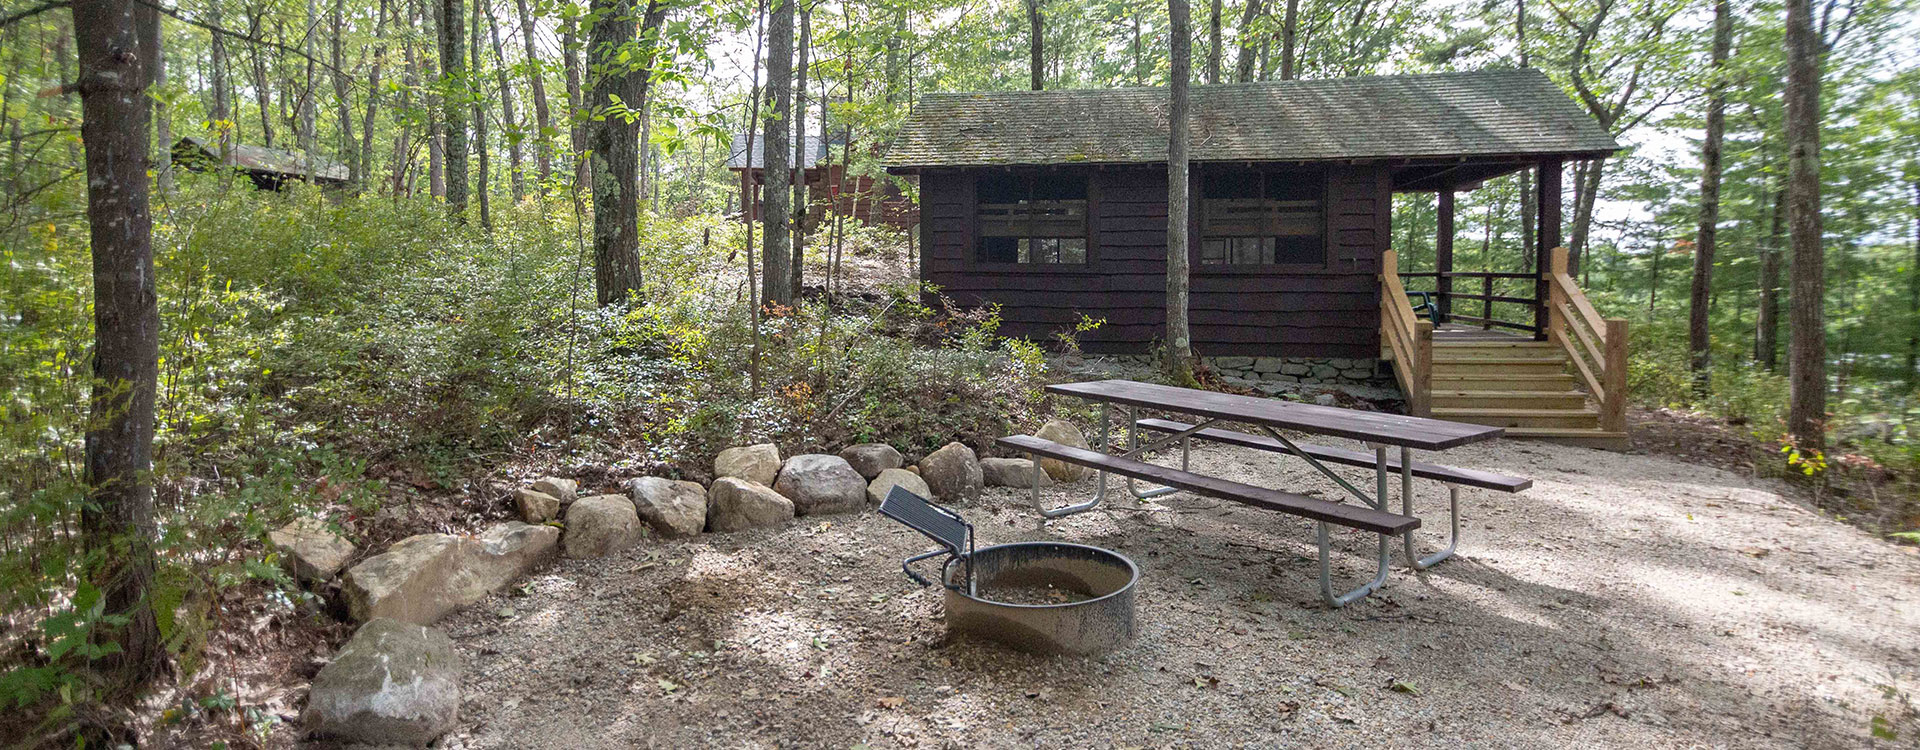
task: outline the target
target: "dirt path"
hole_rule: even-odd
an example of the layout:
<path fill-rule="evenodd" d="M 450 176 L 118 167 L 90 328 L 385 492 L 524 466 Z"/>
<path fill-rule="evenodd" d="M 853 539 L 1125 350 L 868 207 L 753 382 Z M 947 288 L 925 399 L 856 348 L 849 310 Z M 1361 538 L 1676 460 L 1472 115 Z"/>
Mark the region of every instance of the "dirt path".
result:
<path fill-rule="evenodd" d="M 912 587 L 896 565 L 925 542 L 877 514 L 801 520 L 785 529 L 646 544 L 618 558 L 561 562 L 511 594 L 496 597 L 443 623 L 469 660 L 463 723 L 443 744 L 468 748 L 700 747 L 1529 747 L 1552 746 L 1914 747 L 1920 735 L 1920 557 L 1802 509 L 1743 476 L 1652 458 L 1514 441 L 1448 452 L 1445 462 L 1531 476 L 1538 484 L 1518 497 L 1467 491 L 1463 556 L 1416 577 L 1397 565 L 1384 592 L 1345 610 L 1322 610 L 1316 599 L 1310 524 L 1183 494 L 1041 524 L 1021 493 L 996 489 L 967 512 L 985 543 L 1053 537 L 1121 549 L 1143 567 L 1136 642 L 1094 659 L 1037 659 L 974 642 L 945 640 L 936 592 Z M 1195 453 L 1195 469 L 1333 496 L 1333 485 L 1263 453 L 1210 447 Z M 1336 581 L 1360 581 L 1369 542 L 1339 534 Z M 1444 528 L 1443 493 L 1420 482 L 1428 526 Z M 1897 740 L 1871 738 L 1876 715 Z"/>

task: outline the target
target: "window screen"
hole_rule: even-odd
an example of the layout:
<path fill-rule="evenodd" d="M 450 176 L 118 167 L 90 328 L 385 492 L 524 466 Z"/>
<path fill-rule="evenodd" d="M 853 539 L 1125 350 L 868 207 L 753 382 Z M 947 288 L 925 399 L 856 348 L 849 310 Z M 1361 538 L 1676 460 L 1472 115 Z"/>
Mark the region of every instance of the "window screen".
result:
<path fill-rule="evenodd" d="M 977 261 L 984 263 L 1055 264 L 1084 264 L 1087 259 L 1087 186 L 1085 178 L 1056 175 L 995 175 L 980 178 L 977 183 Z"/>
<path fill-rule="evenodd" d="M 1202 178 L 1200 264 L 1219 266 L 1283 264 L 1321 264 L 1325 256 L 1323 233 L 1324 176 L 1318 173 L 1263 173 L 1251 171 L 1211 172 Z"/>

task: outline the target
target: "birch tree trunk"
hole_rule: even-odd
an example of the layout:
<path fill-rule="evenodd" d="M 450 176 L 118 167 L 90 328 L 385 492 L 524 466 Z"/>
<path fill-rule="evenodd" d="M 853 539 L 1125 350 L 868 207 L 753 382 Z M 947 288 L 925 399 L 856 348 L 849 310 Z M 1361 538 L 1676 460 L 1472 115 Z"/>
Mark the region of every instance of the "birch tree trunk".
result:
<path fill-rule="evenodd" d="M 1168 179 L 1168 213 L 1166 275 L 1166 339 L 1165 366 L 1176 383 L 1189 383 L 1194 378 L 1189 326 L 1189 276 L 1188 272 L 1189 212 L 1189 118 L 1190 38 L 1187 0 L 1169 0 L 1170 44 Z"/>
<path fill-rule="evenodd" d="M 1824 255 L 1822 237 L 1820 166 L 1820 65 L 1821 43 L 1815 31 L 1811 0 L 1786 0 L 1788 77 L 1785 95 L 1788 160 L 1787 219 L 1792 255 L 1790 304 L 1789 371 L 1790 398 L 1787 429 L 1802 451 L 1823 451 L 1826 402 L 1826 347 L 1824 325 Z"/>
<path fill-rule="evenodd" d="M 1722 148 L 1726 127 L 1726 88 L 1725 71 L 1731 48 L 1733 24 L 1729 0 L 1716 0 L 1715 5 L 1705 135 L 1702 145 L 1702 177 L 1698 226 L 1689 301 L 1689 349 L 1693 391 L 1696 398 L 1704 399 L 1710 392 L 1711 348 L 1709 314 L 1714 258 L 1716 250 L 1722 176 Z"/>

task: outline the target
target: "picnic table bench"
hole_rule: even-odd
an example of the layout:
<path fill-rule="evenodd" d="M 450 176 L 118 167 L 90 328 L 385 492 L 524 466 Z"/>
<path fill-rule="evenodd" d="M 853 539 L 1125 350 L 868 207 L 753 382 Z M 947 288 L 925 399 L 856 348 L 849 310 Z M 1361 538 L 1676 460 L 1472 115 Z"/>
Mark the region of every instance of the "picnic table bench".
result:
<path fill-rule="evenodd" d="M 1412 449 L 1441 450 L 1500 437 L 1500 428 L 1118 380 L 1052 385 L 1048 391 L 1101 403 L 1098 451 L 1024 435 L 1000 438 L 997 442 L 1003 448 L 1096 469 L 1100 478 L 1094 497 L 1087 502 L 1049 509 L 1040 505 L 1038 479 L 1030 489 L 1037 511 L 1050 518 L 1091 510 L 1106 500 L 1108 473 L 1124 476 L 1129 492 L 1140 500 L 1185 491 L 1315 520 L 1322 599 L 1338 608 L 1371 594 L 1386 582 L 1389 569 L 1389 537 L 1401 536 L 1411 568 L 1425 569 L 1453 555 L 1459 536 L 1458 498 L 1461 485 L 1512 493 L 1531 487 L 1531 480 L 1412 460 Z M 1207 476 L 1189 470 L 1190 442 L 1195 438 L 1299 457 L 1362 503 L 1354 505 Z M 1337 595 L 1331 585 L 1329 523 L 1379 535 L 1376 575 L 1367 584 Z M 1413 477 L 1443 482 L 1450 490 L 1449 542 L 1444 551 L 1422 558 L 1416 554 L 1413 534 L 1422 524 L 1413 511 Z M 1295 442 L 1277 432 L 1282 429 L 1362 440 L 1372 453 Z M 1327 463 L 1373 468 L 1377 479 L 1371 496 L 1329 469 Z M 1117 455 L 1109 453 L 1112 405 L 1126 409 L 1127 450 Z M 1182 448 L 1179 469 L 1144 462 L 1140 456 L 1177 444 Z M 1387 507 L 1390 472 L 1401 475 L 1401 510 L 1396 514 Z M 1137 419 L 1138 408 L 1193 415 L 1192 423 L 1157 418 Z M 1213 427 L 1223 421 L 1251 424 L 1263 434 L 1250 434 Z M 1136 479 L 1158 484 L 1157 488 L 1142 490 L 1134 485 Z M 1164 436 L 1142 443 L 1141 430 Z M 1400 448 L 1397 460 L 1387 454 L 1394 447 Z"/>

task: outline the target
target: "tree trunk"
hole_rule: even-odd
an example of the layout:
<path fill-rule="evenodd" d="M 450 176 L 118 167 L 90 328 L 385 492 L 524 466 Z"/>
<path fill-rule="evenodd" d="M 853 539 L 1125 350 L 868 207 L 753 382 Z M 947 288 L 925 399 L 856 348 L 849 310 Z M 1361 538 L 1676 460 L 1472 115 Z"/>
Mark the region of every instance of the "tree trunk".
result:
<path fill-rule="evenodd" d="M 1722 175 L 1722 144 L 1724 139 L 1726 100 L 1725 71 L 1731 47 L 1733 23 L 1729 0 L 1716 0 L 1705 132 L 1702 148 L 1702 177 L 1698 226 L 1689 301 L 1689 349 L 1693 391 L 1696 399 L 1705 399 L 1710 392 L 1711 345 L 1709 323 L 1709 305 L 1712 289 L 1713 266 L 1716 249 Z"/>
<path fill-rule="evenodd" d="M 800 16 L 800 37 L 797 53 L 798 57 L 792 110 L 794 122 L 793 165 L 795 175 L 790 225 L 792 230 L 791 299 L 798 300 L 803 298 L 805 240 L 808 203 L 807 178 L 806 174 L 808 153 L 806 131 L 808 71 L 811 40 L 810 9 L 802 9 Z"/>
<path fill-rule="evenodd" d="M 232 88 L 229 81 L 230 65 L 226 49 L 224 34 L 210 34 L 210 83 L 213 90 L 213 100 L 209 118 L 215 130 L 217 143 L 217 152 L 223 165 L 230 157 L 232 150 L 234 122 L 237 118 L 233 111 Z M 209 22 L 215 26 L 222 26 L 221 4 L 216 0 L 208 5 Z"/>
<path fill-rule="evenodd" d="M 472 149 L 477 161 L 473 193 L 477 199 L 480 223 L 483 231 L 491 232 L 490 191 L 490 148 L 484 100 L 480 95 L 482 75 L 481 20 L 480 2 L 477 0 L 470 16 L 466 52 L 470 61 L 470 76 L 467 80 L 471 85 L 465 87 L 465 93 L 468 98 L 473 129 Z"/>
<path fill-rule="evenodd" d="M 576 186 L 590 186 L 589 169 L 585 155 L 587 148 L 587 126 L 582 120 L 585 99 L 582 88 L 582 76 L 579 52 L 578 21 L 568 20 L 564 28 L 563 43 L 564 70 L 570 116 L 569 133 L 575 172 L 574 178 Z"/>
<path fill-rule="evenodd" d="M 1234 81 L 1243 83 L 1253 81 L 1259 45 L 1252 27 L 1262 14 L 1262 0 L 1246 0 L 1237 36 L 1239 47 Z"/>
<path fill-rule="evenodd" d="M 521 27 L 526 65 L 536 126 L 534 155 L 539 179 L 543 186 L 551 179 L 551 131 L 550 114 L 544 85 L 541 61 L 535 42 L 535 21 L 528 8 L 527 0 L 515 0 L 517 12 Z"/>
<path fill-rule="evenodd" d="M 250 48 L 253 83 L 262 133 L 262 145 L 267 148 L 272 148 L 274 144 L 274 133 L 272 123 L 272 94 L 264 58 L 259 44 L 251 44 Z M 249 36 L 258 39 L 263 35 L 262 15 L 264 8 L 251 6 L 248 10 Z"/>
<path fill-rule="evenodd" d="M 790 143 L 795 5 L 798 0 L 773 0 L 767 30 L 767 50 L 766 57 L 768 116 L 763 124 L 762 169 L 762 195 L 763 249 L 762 258 L 762 302 L 768 305 L 793 305 L 791 275 L 791 190 Z"/>
<path fill-rule="evenodd" d="M 1520 184 L 1518 201 L 1521 215 L 1521 240 L 1523 254 L 1527 257 L 1536 257 L 1535 239 L 1537 207 L 1532 182 L 1534 169 L 1530 166 L 1518 174 Z M 1530 68 L 1530 55 L 1528 49 L 1526 0 L 1515 0 L 1515 39 L 1519 65 L 1523 68 Z"/>
<path fill-rule="evenodd" d="M 171 151 L 173 140 L 171 119 L 168 107 L 164 100 L 149 98 L 153 114 L 156 144 L 152 161 L 158 190 L 163 196 L 173 191 L 173 181 Z M 165 45 L 162 38 L 160 24 L 156 22 L 148 29 L 143 30 L 152 35 L 147 44 L 153 53 L 152 80 L 154 88 L 164 96 L 167 79 Z"/>
<path fill-rule="evenodd" d="M 1210 0 L 1208 20 L 1208 49 L 1206 79 L 1207 84 L 1219 84 L 1221 79 L 1223 52 L 1223 31 L 1222 24 L 1223 0 Z"/>
<path fill-rule="evenodd" d="M 638 124 L 618 116 L 605 116 L 590 123 L 588 137 L 593 185 L 596 288 L 598 304 L 605 305 L 628 300 L 642 286 L 643 274 L 638 253 Z M 613 105 L 616 97 L 630 106 L 644 108 L 651 73 L 653 40 L 666 11 L 658 0 L 648 1 L 640 31 L 643 53 L 638 60 L 622 63 L 618 59 L 624 45 L 635 38 L 634 0 L 612 0 L 595 8 L 607 13 L 595 22 L 589 34 L 589 54 L 597 61 L 587 104 L 596 110 Z"/>
<path fill-rule="evenodd" d="M 1779 312 L 1780 261 L 1785 230 L 1786 192 L 1783 188 L 1775 191 L 1768 237 L 1762 247 L 1759 306 L 1756 316 L 1756 362 L 1770 372 L 1777 371 Z"/>
<path fill-rule="evenodd" d="M 1789 374 L 1790 394 L 1788 430 L 1801 450 L 1824 451 L 1826 398 L 1824 307 L 1824 258 L 1820 209 L 1820 41 L 1816 33 L 1810 0 L 1787 0 L 1786 40 L 1789 76 L 1785 95 L 1788 160 L 1787 217 L 1792 256 L 1790 304 Z"/>
<path fill-rule="evenodd" d="M 358 156 L 353 129 L 351 90 L 345 69 L 344 35 L 346 30 L 346 17 L 345 0 L 336 0 L 332 13 L 333 19 L 330 52 L 332 67 L 331 77 L 336 98 L 335 103 L 340 138 L 339 153 L 349 170 L 349 183 L 357 188 L 362 182 L 364 169 Z M 369 89 L 370 99 L 374 89 Z"/>
<path fill-rule="evenodd" d="M 392 194 L 397 198 L 408 193 L 410 189 L 408 174 L 412 165 L 413 146 L 412 141 L 413 117 L 404 117 L 394 139 L 393 161 L 391 165 L 392 177 Z M 404 61 L 403 82 L 400 92 L 399 112 L 412 112 L 413 97 L 412 93 L 419 83 L 419 61 L 412 38 L 404 38 L 402 44 Z M 406 15 L 412 26 L 418 27 L 420 19 L 419 0 L 403 0 L 406 4 Z"/>
<path fill-rule="evenodd" d="M 151 454 L 155 425 L 159 322 L 153 260 L 147 173 L 149 102 L 145 91 L 156 70 L 144 63 L 157 59 L 158 14 L 152 7 L 129 0 L 77 0 L 71 5 L 78 57 L 89 232 L 93 271 L 94 331 L 92 412 L 85 438 L 87 503 L 81 514 L 82 542 L 89 553 L 83 578 L 101 593 L 105 613 L 129 618 L 124 626 L 103 625 L 95 637 L 117 643 L 120 651 L 101 661 L 119 697 L 130 698 L 167 666 L 149 593 L 156 566 Z"/>
<path fill-rule="evenodd" d="M 1296 60 L 1298 0 L 1287 0 L 1283 19 L 1282 40 L 1281 80 L 1293 80 L 1297 75 Z"/>
<path fill-rule="evenodd" d="M 442 95 L 439 134 L 443 150 L 445 190 L 448 214 L 455 223 L 465 223 L 469 192 L 467 158 L 466 108 L 461 100 L 468 89 L 466 68 L 461 33 L 463 26 L 463 0 L 438 0 L 439 10 L 438 37 Z"/>
<path fill-rule="evenodd" d="M 1920 175 L 1912 182 L 1914 218 L 1914 256 L 1909 271 L 1909 308 L 1912 316 L 1909 324 L 1911 333 L 1908 342 L 1906 374 L 1909 385 L 1920 384 Z"/>
<path fill-rule="evenodd" d="M 1044 89 L 1045 72 L 1044 67 L 1044 49 L 1042 0 L 1024 0 L 1029 23 L 1029 44 L 1031 89 L 1036 91 Z"/>
<path fill-rule="evenodd" d="M 305 17 L 308 27 L 303 33 L 301 46 L 303 67 L 303 81 L 296 108 L 298 148 L 301 152 L 301 170 L 308 184 L 314 185 L 317 157 L 317 104 L 315 96 L 316 74 L 314 63 L 314 36 L 318 28 L 319 12 L 316 0 L 308 0 Z"/>
<path fill-rule="evenodd" d="M 1168 179 L 1168 211 L 1166 281 L 1166 339 L 1165 366 L 1176 383 L 1190 383 L 1194 377 L 1189 325 L 1189 141 L 1190 32 L 1187 0 L 1169 0 L 1170 40 Z"/>
<path fill-rule="evenodd" d="M 507 143 L 509 158 L 511 195 L 516 203 L 525 197 L 524 170 L 522 152 L 523 133 L 516 116 L 511 80 L 500 37 L 497 18 L 490 0 L 482 6 L 485 10 L 490 40 L 496 66 L 495 71 L 501 98 L 502 134 Z"/>
<path fill-rule="evenodd" d="M 1588 242 L 1592 218 L 1607 159 L 1600 158 L 1585 163 L 1575 169 L 1576 178 L 1574 215 L 1567 245 L 1569 252 L 1569 275 L 1578 278 Z"/>
<path fill-rule="evenodd" d="M 389 5 L 388 0 L 380 0 L 375 29 L 375 46 L 367 84 L 366 106 L 363 114 L 360 149 L 361 181 L 371 180 L 373 169 L 373 144 L 383 68 L 388 49 L 385 38 Z M 356 190 L 361 186 L 356 183 Z"/>

